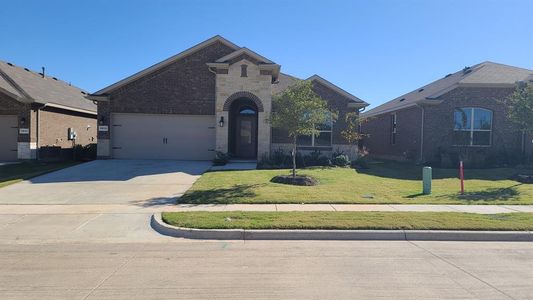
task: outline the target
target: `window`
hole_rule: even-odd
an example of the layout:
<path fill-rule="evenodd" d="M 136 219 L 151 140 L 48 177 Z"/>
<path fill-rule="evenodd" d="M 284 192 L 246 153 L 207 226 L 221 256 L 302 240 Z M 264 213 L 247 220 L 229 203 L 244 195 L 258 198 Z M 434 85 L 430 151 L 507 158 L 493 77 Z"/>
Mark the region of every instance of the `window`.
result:
<path fill-rule="evenodd" d="M 493 113 L 489 110 L 481 108 L 456 108 L 454 112 L 454 129 L 453 144 L 459 146 L 491 146 L 492 120 Z"/>
<path fill-rule="evenodd" d="M 329 116 L 327 121 L 323 124 L 316 127 L 319 131 L 319 135 L 303 136 L 299 136 L 297 142 L 298 146 L 319 147 L 331 147 L 332 143 L 332 126 L 333 124 L 331 116 Z"/>
<path fill-rule="evenodd" d="M 247 65 L 243 64 L 242 66 L 241 64 L 241 77 L 247 77 Z"/>
<path fill-rule="evenodd" d="M 391 138 L 390 142 L 393 146 L 394 145 L 396 144 L 397 126 L 397 114 L 395 113 L 390 115 L 391 119 L 390 117 L 391 124 L 390 128 L 391 132 Z"/>
<path fill-rule="evenodd" d="M 240 115 L 255 115 L 256 113 L 256 111 L 251 108 L 247 107 L 243 107 L 245 108 L 241 108 L 239 112 Z"/>

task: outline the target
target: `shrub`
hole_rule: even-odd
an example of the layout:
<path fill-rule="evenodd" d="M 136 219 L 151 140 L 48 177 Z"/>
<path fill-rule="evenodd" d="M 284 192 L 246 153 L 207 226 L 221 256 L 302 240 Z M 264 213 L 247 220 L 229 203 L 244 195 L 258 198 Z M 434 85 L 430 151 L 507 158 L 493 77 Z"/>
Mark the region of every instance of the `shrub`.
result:
<path fill-rule="evenodd" d="M 96 159 L 97 155 L 97 144 L 92 143 L 94 144 L 90 144 L 83 146 L 78 144 L 73 147 L 74 157 L 75 160 L 80 161 L 88 161 Z"/>
<path fill-rule="evenodd" d="M 267 155 L 263 154 L 263 155 L 259 161 L 257 167 L 260 169 L 283 169 L 292 167 L 292 157 L 290 153 L 286 153 L 280 148 Z M 299 151 L 296 155 L 296 164 L 298 168 L 304 167 L 305 165 L 304 158 Z"/>
<path fill-rule="evenodd" d="M 305 165 L 306 166 L 330 166 L 331 162 L 329 158 L 323 155 L 322 155 L 320 151 L 315 150 L 311 152 L 303 157 Z"/>
<path fill-rule="evenodd" d="M 332 158 L 334 158 L 341 155 L 346 155 L 346 153 L 338 148 L 332 153 Z"/>
<path fill-rule="evenodd" d="M 227 164 L 230 158 L 230 155 L 226 153 L 220 151 L 216 151 L 215 156 L 215 157 L 213 160 L 213 165 L 217 166 L 221 166 Z"/>
<path fill-rule="evenodd" d="M 347 155 L 342 154 L 334 157 L 333 156 L 332 163 L 333 165 L 343 167 L 350 165 L 351 162 Z"/>

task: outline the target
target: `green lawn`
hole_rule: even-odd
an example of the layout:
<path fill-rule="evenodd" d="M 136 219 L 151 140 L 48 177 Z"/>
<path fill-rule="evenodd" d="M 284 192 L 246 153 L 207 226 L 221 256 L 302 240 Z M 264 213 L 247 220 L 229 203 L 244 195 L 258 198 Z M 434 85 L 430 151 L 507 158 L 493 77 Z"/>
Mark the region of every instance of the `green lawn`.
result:
<path fill-rule="evenodd" d="M 288 174 L 290 170 L 262 170 L 209 172 L 203 175 L 179 201 L 181 203 L 364 203 L 429 204 L 533 204 L 533 185 L 522 184 L 509 178 L 521 171 L 510 168 L 466 170 L 465 195 L 459 193 L 460 183 L 457 177 L 457 170 L 449 169 L 433 169 L 433 195 L 422 195 L 421 167 L 401 163 L 385 162 L 371 164 L 368 170 L 357 171 L 349 168 L 315 168 L 300 170 L 299 173 L 313 176 L 321 182 L 318 186 L 294 186 L 274 183 L 270 182 L 271 178 L 280 174 Z"/>
<path fill-rule="evenodd" d="M 533 214 L 527 213 L 494 214 L 490 215 L 448 212 L 167 212 L 162 215 L 163 221 L 169 224 L 180 227 L 208 229 L 336 229 L 346 230 L 351 229 L 363 230 L 367 229 L 392 230 L 486 230 L 533 230 Z"/>
<path fill-rule="evenodd" d="M 22 163 L 0 166 L 0 188 L 25 180 L 54 171 L 78 164 L 75 162 L 64 162 L 48 163 L 42 162 L 32 161 L 30 162 L 22 162 Z"/>

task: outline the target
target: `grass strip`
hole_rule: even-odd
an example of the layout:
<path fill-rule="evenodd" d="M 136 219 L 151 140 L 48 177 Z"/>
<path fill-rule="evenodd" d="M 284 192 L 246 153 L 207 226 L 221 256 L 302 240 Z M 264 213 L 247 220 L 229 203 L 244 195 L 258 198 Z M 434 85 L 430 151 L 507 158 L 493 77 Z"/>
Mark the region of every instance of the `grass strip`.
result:
<path fill-rule="evenodd" d="M 25 162 L 0 166 L 0 188 L 25 180 L 51 172 L 55 171 L 78 164 L 78 162 L 57 162 L 51 163 L 39 162 L 35 162 Z"/>
<path fill-rule="evenodd" d="M 473 230 L 516 231 L 533 230 L 533 213 L 478 214 L 451 212 L 243 212 L 237 211 L 235 212 L 166 212 L 162 214 L 163 221 L 173 226 L 203 229 L 312 229 L 343 230 Z"/>

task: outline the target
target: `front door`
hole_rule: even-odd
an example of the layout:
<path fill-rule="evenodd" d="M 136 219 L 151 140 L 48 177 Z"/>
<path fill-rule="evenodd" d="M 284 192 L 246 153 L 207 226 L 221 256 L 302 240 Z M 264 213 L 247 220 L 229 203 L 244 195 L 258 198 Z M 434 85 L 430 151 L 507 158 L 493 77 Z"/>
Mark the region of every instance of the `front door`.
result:
<path fill-rule="evenodd" d="M 257 150 L 257 112 L 249 108 L 240 110 L 236 117 L 235 136 L 235 153 L 238 158 L 247 158 L 251 159 L 256 158 Z"/>

